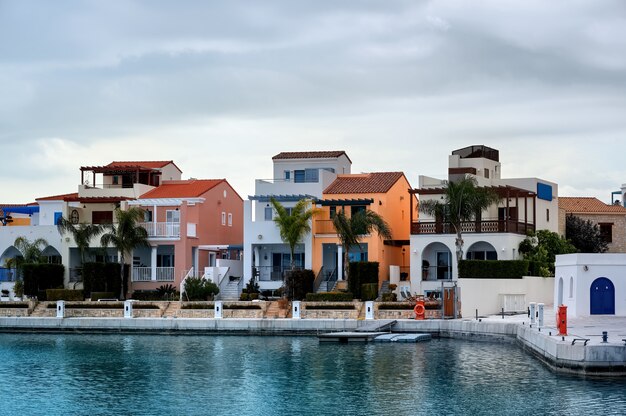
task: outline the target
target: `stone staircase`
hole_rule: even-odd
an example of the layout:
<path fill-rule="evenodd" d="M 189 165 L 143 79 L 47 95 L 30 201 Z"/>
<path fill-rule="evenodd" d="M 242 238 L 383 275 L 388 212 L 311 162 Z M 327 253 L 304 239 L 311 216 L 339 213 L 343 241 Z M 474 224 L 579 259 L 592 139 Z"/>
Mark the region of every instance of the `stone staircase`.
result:
<path fill-rule="evenodd" d="M 223 287 L 223 288 L 217 296 L 217 300 L 228 301 L 235 301 L 239 300 L 240 295 L 238 286 L 239 282 L 239 278 L 238 280 L 229 281 L 227 285 Z"/>
<path fill-rule="evenodd" d="M 334 290 L 337 284 L 337 280 L 331 280 L 329 281 L 322 281 L 316 291 L 316 293 L 325 292 L 330 292 Z"/>
<path fill-rule="evenodd" d="M 289 312 L 289 308 L 287 309 L 281 309 L 279 306 L 279 302 L 277 301 L 271 301 L 267 309 L 265 314 L 265 318 L 270 319 L 282 318 L 286 318 L 287 317 Z"/>
<path fill-rule="evenodd" d="M 33 310 L 31 314 L 30 313 L 30 317 L 45 317 L 56 316 L 56 309 L 48 309 L 47 306 L 47 302 L 39 302 Z"/>
<path fill-rule="evenodd" d="M 384 280 L 380 288 L 378 294 L 378 298 L 377 296 L 376 301 L 382 301 L 382 297 L 384 293 L 388 293 L 390 292 L 389 287 L 390 282 L 388 280 Z"/>
<path fill-rule="evenodd" d="M 166 308 L 163 313 L 162 317 L 167 318 L 173 318 L 177 317 L 178 313 L 179 309 L 180 311 L 181 302 L 177 301 L 171 301 Z"/>

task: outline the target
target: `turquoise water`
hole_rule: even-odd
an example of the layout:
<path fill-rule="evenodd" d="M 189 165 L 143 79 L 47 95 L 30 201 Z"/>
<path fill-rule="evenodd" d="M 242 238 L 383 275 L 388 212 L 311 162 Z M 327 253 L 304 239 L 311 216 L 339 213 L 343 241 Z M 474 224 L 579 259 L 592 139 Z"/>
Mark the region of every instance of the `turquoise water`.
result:
<path fill-rule="evenodd" d="M 432 415 L 466 414 L 470 415 L 589 414 L 626 414 L 626 380 L 599 381 L 556 375 L 514 345 L 453 340 L 438 340 L 417 344 L 319 344 L 315 337 L 99 335 L 24 334 L 0 334 L 0 415 L 9 415 L 395 415 L 427 414 Z"/>

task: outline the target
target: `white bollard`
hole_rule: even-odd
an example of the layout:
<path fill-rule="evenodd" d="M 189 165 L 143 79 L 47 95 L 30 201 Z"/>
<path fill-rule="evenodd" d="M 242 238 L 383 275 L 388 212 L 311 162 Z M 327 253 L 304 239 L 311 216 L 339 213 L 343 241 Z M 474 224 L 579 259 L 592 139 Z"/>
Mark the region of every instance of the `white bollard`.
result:
<path fill-rule="evenodd" d="M 222 310 L 223 308 L 222 301 L 215 301 L 214 306 L 214 318 L 217 319 L 222 319 Z"/>
<path fill-rule="evenodd" d="M 133 308 L 132 301 L 126 300 L 124 303 L 124 318 L 133 318 Z"/>
<path fill-rule="evenodd" d="M 299 301 L 293 301 L 292 304 L 292 318 L 295 319 L 301 319 L 301 302 Z"/>
<path fill-rule="evenodd" d="M 538 303 L 537 306 L 538 313 L 537 324 L 539 328 L 543 327 L 544 321 L 544 303 Z"/>
<path fill-rule="evenodd" d="M 65 314 L 65 301 L 61 300 L 59 300 L 58 302 L 57 300 L 56 313 L 56 317 L 59 318 L 64 318 Z"/>
<path fill-rule="evenodd" d="M 531 302 L 529 303 L 530 319 L 530 323 L 531 325 L 535 324 L 536 320 L 536 304 L 535 302 Z"/>
<path fill-rule="evenodd" d="M 374 318 L 374 302 L 372 301 L 367 301 L 365 304 L 366 310 L 365 319 L 368 320 L 373 320 Z"/>

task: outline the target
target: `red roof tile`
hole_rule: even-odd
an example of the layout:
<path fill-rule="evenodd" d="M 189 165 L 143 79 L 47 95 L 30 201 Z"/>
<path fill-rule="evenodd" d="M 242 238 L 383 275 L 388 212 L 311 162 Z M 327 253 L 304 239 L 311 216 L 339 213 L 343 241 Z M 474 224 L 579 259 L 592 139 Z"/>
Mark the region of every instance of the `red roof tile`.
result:
<path fill-rule="evenodd" d="M 169 181 L 165 181 L 158 187 L 142 195 L 140 199 L 146 199 L 150 198 L 154 199 L 163 198 L 185 198 L 198 197 L 214 187 L 220 183 L 225 181 L 225 179 L 209 179 L 205 180 L 191 179 L 192 180 Z"/>
<path fill-rule="evenodd" d="M 345 151 L 302 151 L 300 152 L 282 152 L 272 157 L 272 160 L 291 159 L 301 159 L 324 158 L 336 158 L 342 155 L 345 155 L 351 163 L 351 161 Z"/>
<path fill-rule="evenodd" d="M 71 193 L 67 194 L 64 194 L 52 196 L 37 198 L 36 197 L 36 201 L 65 201 L 70 199 L 74 200 L 74 199 L 78 198 L 78 193 Z"/>
<path fill-rule="evenodd" d="M 626 208 L 620 205 L 609 205 L 602 202 L 594 197 L 559 197 L 558 201 L 559 203 L 559 208 L 564 209 L 568 213 L 580 214 L 589 213 L 616 214 L 621 214 L 626 215 Z"/>
<path fill-rule="evenodd" d="M 150 169 L 157 169 L 162 168 L 170 164 L 174 165 L 180 172 L 180 170 L 172 160 L 168 161 L 114 161 L 105 166 L 111 168 L 122 168 L 137 167 L 137 166 Z"/>
<path fill-rule="evenodd" d="M 400 178 L 405 175 L 401 172 L 376 172 L 372 173 L 339 175 L 330 185 L 322 192 L 325 194 L 340 194 L 363 193 L 386 193 Z"/>

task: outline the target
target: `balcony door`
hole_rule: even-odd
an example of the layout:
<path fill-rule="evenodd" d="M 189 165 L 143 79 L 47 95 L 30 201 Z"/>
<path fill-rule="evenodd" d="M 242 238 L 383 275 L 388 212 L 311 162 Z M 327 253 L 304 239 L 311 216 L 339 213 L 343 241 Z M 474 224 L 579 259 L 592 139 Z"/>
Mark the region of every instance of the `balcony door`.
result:
<path fill-rule="evenodd" d="M 180 210 L 166 210 L 166 231 L 168 236 L 174 236 L 179 235 L 180 225 Z"/>
<path fill-rule="evenodd" d="M 450 269 L 451 261 L 451 254 L 448 250 L 444 252 L 436 252 L 437 266 L 437 280 L 447 280 L 451 279 L 451 267 Z"/>

